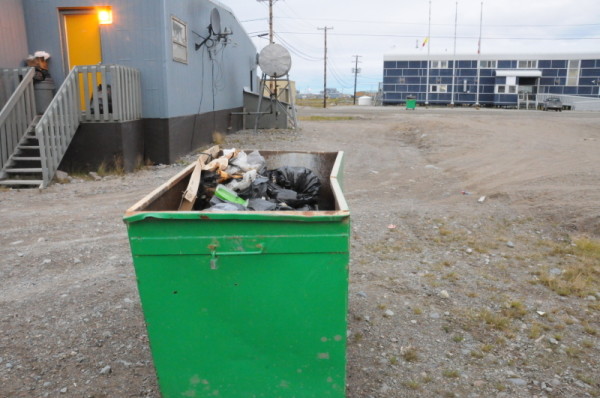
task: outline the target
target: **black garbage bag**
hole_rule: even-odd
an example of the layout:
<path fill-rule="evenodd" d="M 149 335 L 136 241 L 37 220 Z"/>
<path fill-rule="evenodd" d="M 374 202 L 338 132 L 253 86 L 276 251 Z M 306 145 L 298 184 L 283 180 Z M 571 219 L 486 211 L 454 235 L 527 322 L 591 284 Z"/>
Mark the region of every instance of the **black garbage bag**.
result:
<path fill-rule="evenodd" d="M 268 186 L 269 180 L 267 177 L 259 175 L 251 184 L 248 188 L 237 192 L 239 197 L 250 200 L 251 199 L 268 199 Z"/>
<path fill-rule="evenodd" d="M 272 211 L 277 209 L 277 204 L 271 201 L 264 199 L 258 198 L 254 198 L 256 199 L 250 199 L 249 201 L 248 208 L 249 210 L 260 211 Z"/>
<path fill-rule="evenodd" d="M 278 201 L 286 204 L 295 209 L 301 208 L 306 205 L 313 206 L 317 204 L 321 185 L 319 178 L 312 170 L 302 167 L 282 167 L 274 170 L 267 171 L 266 175 L 269 179 L 267 192 L 269 197 Z"/>

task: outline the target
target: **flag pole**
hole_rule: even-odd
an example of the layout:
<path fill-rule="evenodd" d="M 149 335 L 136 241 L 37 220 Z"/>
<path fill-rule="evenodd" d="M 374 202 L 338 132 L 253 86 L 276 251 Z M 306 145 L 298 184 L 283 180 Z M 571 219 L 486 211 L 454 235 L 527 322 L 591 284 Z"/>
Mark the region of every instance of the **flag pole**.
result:
<path fill-rule="evenodd" d="M 457 29 L 458 7 L 458 1 L 456 1 L 455 18 L 454 40 L 453 59 L 453 63 L 452 84 L 451 105 L 452 106 L 454 106 L 455 91 L 455 87 L 456 65 L 456 51 Z"/>
<path fill-rule="evenodd" d="M 477 68 L 477 78 L 476 97 L 476 101 L 475 105 L 479 107 L 480 79 L 480 68 L 481 60 L 480 62 L 481 54 L 481 49 L 482 29 L 483 7 L 483 0 L 481 1 L 480 22 L 480 27 L 478 45 Z"/>
<path fill-rule="evenodd" d="M 425 105 L 427 106 L 429 103 L 429 88 L 430 66 L 430 62 L 431 64 L 430 55 L 430 50 L 431 22 L 431 0 L 429 0 L 429 19 L 428 28 L 427 45 L 428 52 L 427 53 L 427 65 L 426 88 L 426 94 Z"/>

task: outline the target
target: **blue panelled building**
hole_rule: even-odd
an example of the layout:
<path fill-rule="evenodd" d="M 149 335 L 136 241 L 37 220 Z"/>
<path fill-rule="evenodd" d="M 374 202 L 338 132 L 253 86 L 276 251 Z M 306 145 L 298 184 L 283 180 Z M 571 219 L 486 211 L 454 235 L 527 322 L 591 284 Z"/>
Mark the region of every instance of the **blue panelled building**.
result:
<path fill-rule="evenodd" d="M 384 54 L 383 86 L 383 105 L 405 104 L 407 98 L 414 97 L 419 104 L 444 105 L 476 105 L 500 107 L 520 107 L 524 102 L 535 101 L 538 94 L 600 98 L 600 53 L 574 53 L 572 54 L 546 54 L 510 55 L 506 54 L 456 55 L 422 55 Z"/>

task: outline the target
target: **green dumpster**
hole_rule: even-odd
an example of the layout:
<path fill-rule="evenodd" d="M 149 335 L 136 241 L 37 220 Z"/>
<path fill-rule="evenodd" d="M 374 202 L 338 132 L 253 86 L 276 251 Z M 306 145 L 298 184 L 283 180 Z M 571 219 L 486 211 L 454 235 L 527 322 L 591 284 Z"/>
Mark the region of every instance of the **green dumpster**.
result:
<path fill-rule="evenodd" d="M 200 211 L 176 211 L 193 169 L 191 165 L 127 210 L 125 216 L 141 302 L 159 385 L 163 397 L 345 397 L 348 270 L 350 221 L 349 210 L 342 193 L 342 152 L 261 152 L 270 168 L 289 166 L 309 167 L 322 181 L 318 211 L 304 212 L 286 211 L 213 213 Z"/>
<path fill-rule="evenodd" d="M 410 110 L 415 110 L 416 106 L 416 97 L 412 96 L 407 96 L 406 103 L 406 108 L 407 110 L 412 109 Z"/>

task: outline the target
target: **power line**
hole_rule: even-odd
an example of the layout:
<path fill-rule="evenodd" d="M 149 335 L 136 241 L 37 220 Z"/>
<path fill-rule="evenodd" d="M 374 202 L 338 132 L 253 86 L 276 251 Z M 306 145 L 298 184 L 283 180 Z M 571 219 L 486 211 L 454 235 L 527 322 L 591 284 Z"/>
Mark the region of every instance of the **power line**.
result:
<path fill-rule="evenodd" d="M 549 41 L 564 40 L 600 40 L 600 37 L 526 37 L 497 37 L 485 36 L 481 39 L 490 40 L 535 40 Z M 401 38 L 422 38 L 422 35 L 407 35 L 385 34 L 372 34 L 350 33 L 336 33 L 335 36 L 356 37 L 378 37 Z M 284 31 L 279 34 L 309 35 L 317 35 L 317 33 L 305 32 L 298 32 Z M 438 36 L 432 35 L 431 38 L 436 39 L 454 39 L 454 36 Z M 457 36 L 458 39 L 478 39 L 478 36 Z"/>
<path fill-rule="evenodd" d="M 303 52 L 283 38 L 282 36 L 277 33 L 275 33 L 275 37 L 279 40 L 293 53 L 301 58 L 306 60 L 309 61 L 320 61 L 323 59 L 320 57 L 312 56 Z"/>
<path fill-rule="evenodd" d="M 277 17 L 277 19 L 294 19 L 303 20 L 343 22 L 352 23 L 386 25 L 396 26 L 407 25 L 428 26 L 428 24 L 424 22 L 393 22 L 361 20 L 355 20 L 323 18 L 306 18 L 284 17 Z M 588 23 L 584 24 L 531 24 L 533 25 L 525 24 L 486 24 L 486 27 L 521 27 L 525 28 L 546 27 L 579 27 L 600 26 L 600 23 Z M 432 23 L 431 26 L 453 26 L 453 23 Z M 461 24 L 461 26 L 465 26 L 478 27 L 480 24 Z M 247 20 L 251 22 L 255 20 Z M 243 23 L 247 21 L 240 21 Z"/>

